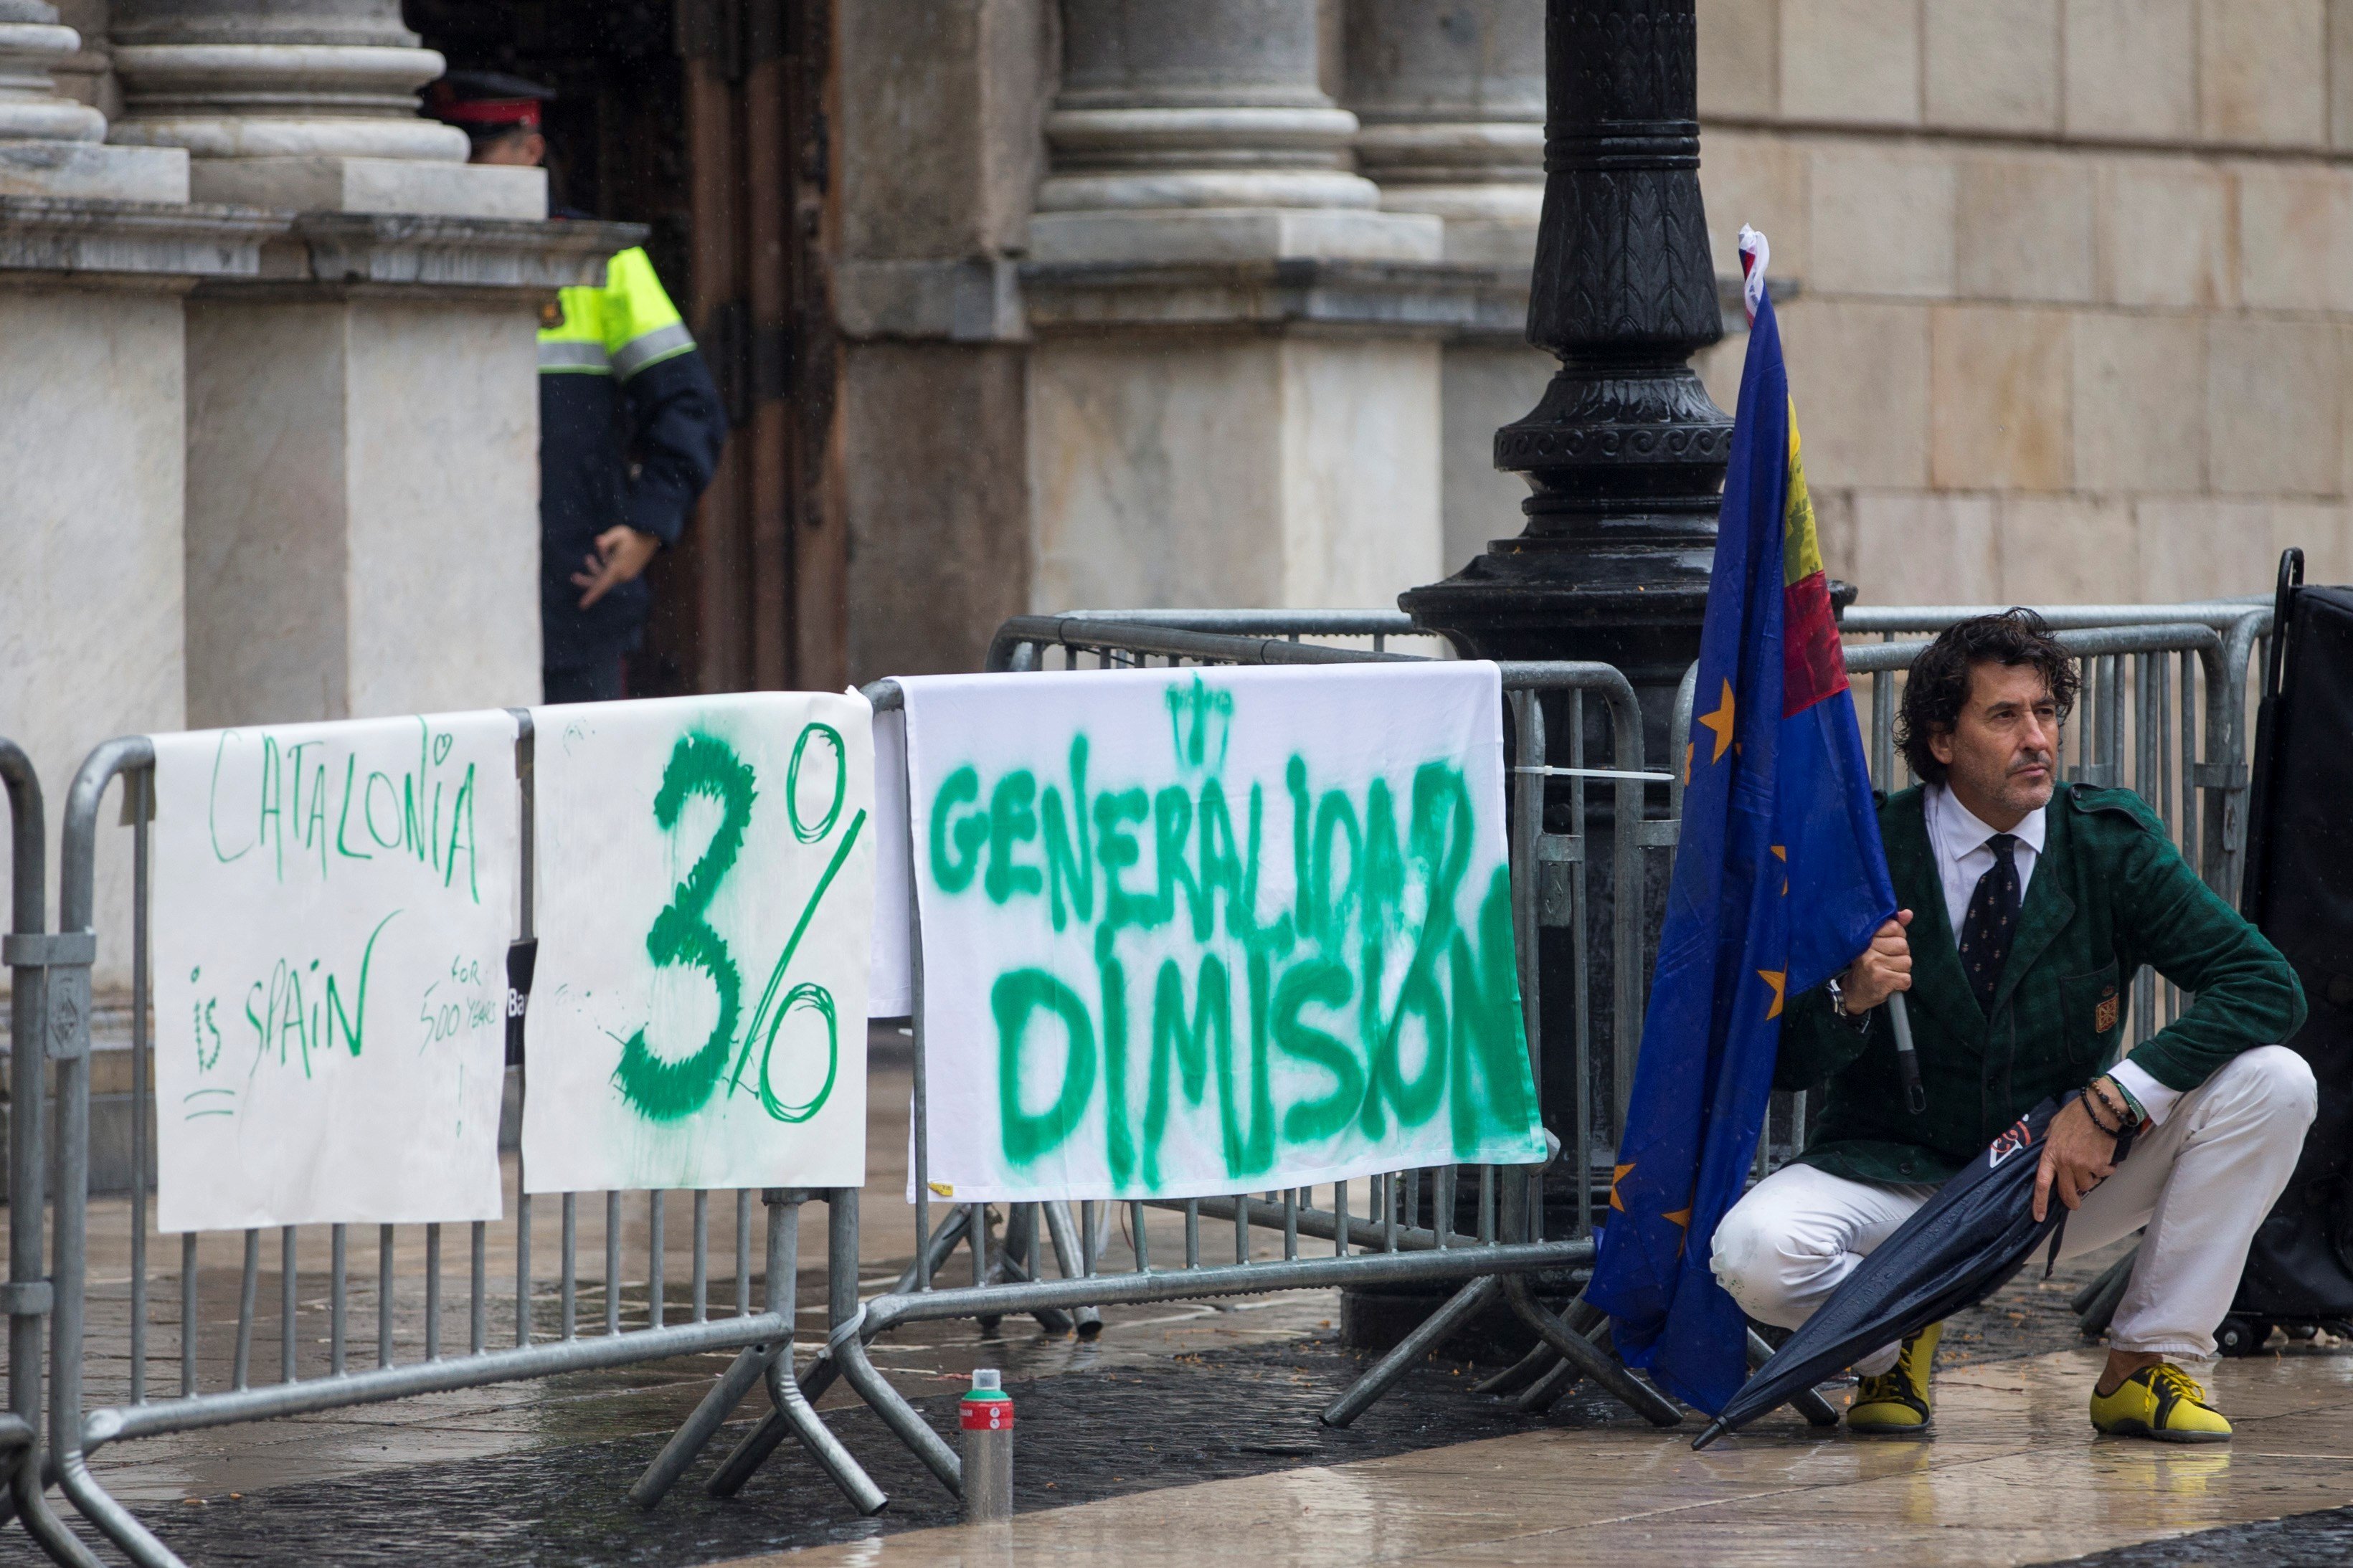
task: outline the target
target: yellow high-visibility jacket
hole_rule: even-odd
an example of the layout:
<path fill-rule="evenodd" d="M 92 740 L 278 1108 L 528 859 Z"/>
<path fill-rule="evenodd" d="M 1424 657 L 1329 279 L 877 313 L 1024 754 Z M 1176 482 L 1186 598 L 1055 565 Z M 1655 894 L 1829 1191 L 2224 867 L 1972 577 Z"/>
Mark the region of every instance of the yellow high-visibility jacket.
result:
<path fill-rule="evenodd" d="M 675 544 L 697 500 L 715 470 L 729 425 L 719 393 L 689 331 L 642 248 L 632 247 L 609 260 L 603 286 L 565 288 L 539 332 L 543 626 L 546 668 L 577 669 L 631 650 L 640 642 L 651 595 L 643 579 L 621 585 L 584 613 L 572 576 L 594 551 L 596 537 L 619 523 Z"/>

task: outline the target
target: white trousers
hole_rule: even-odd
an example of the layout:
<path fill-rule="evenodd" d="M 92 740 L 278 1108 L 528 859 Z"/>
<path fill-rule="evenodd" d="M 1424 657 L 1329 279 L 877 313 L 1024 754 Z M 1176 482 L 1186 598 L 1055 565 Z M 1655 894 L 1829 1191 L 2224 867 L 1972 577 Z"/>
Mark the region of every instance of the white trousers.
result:
<path fill-rule="evenodd" d="M 2214 1333 L 2235 1295 L 2251 1240 L 2292 1174 L 2316 1107 L 2316 1082 L 2305 1058 L 2282 1046 L 2244 1051 L 2178 1101 L 2164 1122 L 2137 1134 L 2126 1160 L 2067 1217 L 2061 1257 L 2095 1251 L 2147 1226 L 2147 1236 L 2108 1333 L 2113 1349 L 2195 1360 L 2214 1354 Z M 1868 1184 L 1791 1163 L 1756 1185 L 1730 1210 L 1715 1233 L 1711 1262 L 1715 1278 L 1752 1318 L 1788 1329 L 1803 1325 L 1865 1258 L 1935 1194 L 1935 1186 Z M 1889 1346 L 1856 1364 L 1867 1375 L 1892 1368 L 1897 1347 Z"/>

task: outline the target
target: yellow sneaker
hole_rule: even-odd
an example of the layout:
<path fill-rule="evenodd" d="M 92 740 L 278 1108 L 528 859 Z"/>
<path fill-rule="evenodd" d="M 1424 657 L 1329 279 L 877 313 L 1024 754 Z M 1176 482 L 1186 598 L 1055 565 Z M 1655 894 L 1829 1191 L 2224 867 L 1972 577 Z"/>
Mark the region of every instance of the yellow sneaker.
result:
<path fill-rule="evenodd" d="M 2229 1421 L 2207 1403 L 2203 1387 L 2172 1364 L 2156 1363 L 2134 1373 L 2105 1396 L 2094 1391 L 2090 1401 L 2090 1417 L 2096 1429 L 2104 1434 L 2142 1437 L 2174 1443 L 2213 1443 L 2229 1441 L 2233 1432 Z"/>
<path fill-rule="evenodd" d="M 1895 1367 L 1886 1373 L 1862 1377 L 1845 1417 L 1850 1431 L 1863 1435 L 1922 1436 L 1934 1428 L 1930 1397 L 1930 1375 L 1942 1325 L 1933 1323 L 1903 1342 Z"/>

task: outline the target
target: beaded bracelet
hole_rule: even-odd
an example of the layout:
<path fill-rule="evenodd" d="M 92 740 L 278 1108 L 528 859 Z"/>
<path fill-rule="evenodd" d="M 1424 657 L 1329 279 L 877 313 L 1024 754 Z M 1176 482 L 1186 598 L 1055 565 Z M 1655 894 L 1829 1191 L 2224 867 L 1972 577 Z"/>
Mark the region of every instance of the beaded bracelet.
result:
<path fill-rule="evenodd" d="M 2116 1118 L 2117 1126 L 2112 1129 L 2099 1123 L 2097 1116 L 2094 1118 L 2095 1124 L 2101 1125 L 2103 1131 L 2115 1135 L 2134 1124 L 2135 1120 L 2126 1107 L 2104 1086 L 2105 1077 L 2093 1079 L 2087 1086 L 2087 1089 L 2102 1106 Z"/>

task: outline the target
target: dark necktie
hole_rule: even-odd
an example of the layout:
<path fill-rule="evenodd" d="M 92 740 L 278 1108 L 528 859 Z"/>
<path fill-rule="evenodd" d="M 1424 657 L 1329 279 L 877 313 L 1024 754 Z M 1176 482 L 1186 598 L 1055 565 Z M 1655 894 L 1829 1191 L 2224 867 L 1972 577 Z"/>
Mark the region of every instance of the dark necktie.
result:
<path fill-rule="evenodd" d="M 2010 947 L 2021 903 L 2020 880 L 2013 855 L 2017 838 L 2007 833 L 1995 835 L 1986 842 L 1994 854 L 1994 866 L 1980 878 L 1967 907 L 1958 947 L 1968 978 L 1982 1009 L 1990 1016 L 1994 997 Z"/>

